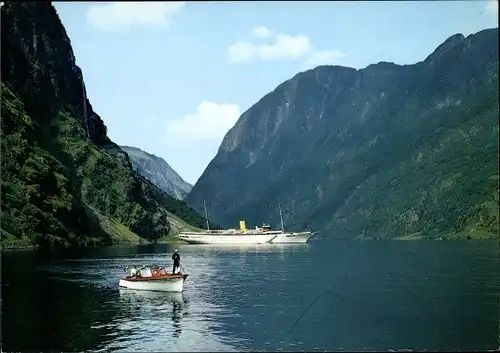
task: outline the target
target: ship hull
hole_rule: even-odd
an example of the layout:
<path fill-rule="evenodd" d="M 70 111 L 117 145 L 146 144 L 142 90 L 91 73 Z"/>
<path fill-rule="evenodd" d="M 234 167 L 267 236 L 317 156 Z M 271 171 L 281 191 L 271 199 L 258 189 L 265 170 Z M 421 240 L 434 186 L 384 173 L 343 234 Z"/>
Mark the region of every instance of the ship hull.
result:
<path fill-rule="evenodd" d="M 290 234 L 278 235 L 273 240 L 272 238 L 271 243 L 276 244 L 286 244 L 303 243 L 307 243 L 308 240 L 313 234 L 309 232 L 304 232 L 306 233 Z"/>
<path fill-rule="evenodd" d="M 276 244 L 286 244 L 307 243 L 308 239 L 314 234 L 310 232 L 294 233 L 289 233 L 267 232 L 269 233 L 247 234 L 227 234 L 221 233 L 217 234 L 197 233 L 182 233 L 178 236 L 187 243 L 194 244 L 263 244 L 267 243 Z"/>
<path fill-rule="evenodd" d="M 180 234 L 179 237 L 188 243 L 193 244 L 263 244 L 268 243 L 277 236 L 272 234 L 246 235 L 222 235 L 200 234 L 193 233 L 189 234 Z"/>

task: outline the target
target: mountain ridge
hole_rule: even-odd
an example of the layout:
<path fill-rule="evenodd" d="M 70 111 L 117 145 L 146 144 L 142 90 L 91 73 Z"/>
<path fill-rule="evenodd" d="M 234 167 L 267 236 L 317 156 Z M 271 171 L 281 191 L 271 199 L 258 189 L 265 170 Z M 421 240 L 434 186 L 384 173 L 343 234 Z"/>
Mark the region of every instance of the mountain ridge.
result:
<path fill-rule="evenodd" d="M 147 152 L 137 147 L 122 145 L 119 147 L 127 153 L 134 169 L 165 192 L 176 199 L 183 200 L 192 189 L 192 185 L 187 182 L 162 158 Z"/>
<path fill-rule="evenodd" d="M 393 237 L 390 212 L 399 218 L 397 230 L 402 235 L 418 233 L 430 237 L 441 234 L 451 237 L 470 232 L 494 234 L 498 228 L 498 213 L 483 210 L 480 205 L 498 200 L 498 165 L 491 162 L 497 157 L 498 119 L 494 118 L 498 111 L 498 28 L 484 30 L 466 37 L 460 34 L 451 36 L 423 60 L 411 65 L 400 65 L 384 62 L 370 65 L 360 70 L 338 66 L 322 66 L 296 74 L 263 97 L 243 114 L 225 136 L 214 159 L 210 163 L 186 199 L 189 205 L 200 212 L 202 199 L 209 202 L 210 213 L 220 225 L 229 226 L 244 218 L 251 218 L 251 222 L 271 221 L 277 224 L 276 203 L 281 202 L 289 227 L 299 229 L 309 227 L 347 237 Z M 419 176 L 408 189 L 413 205 L 404 201 L 399 194 L 405 186 L 391 184 L 390 178 L 411 179 L 411 170 L 419 170 Z M 474 177 L 481 186 L 468 185 L 467 173 L 481 166 L 474 158 L 486 158 L 484 174 Z M 420 192 L 441 197 L 457 197 L 446 207 L 428 199 L 416 203 Z M 470 143 L 463 152 L 471 160 L 461 161 L 453 151 L 461 134 Z M 385 211 L 375 209 L 378 201 L 373 200 L 368 185 L 382 198 L 393 199 Z M 435 186 L 425 173 L 441 173 L 442 182 L 454 185 L 444 189 Z M 456 164 L 461 176 L 453 178 L 452 165 Z M 429 157 L 426 161 L 415 157 L 420 151 Z M 485 139 L 485 147 L 476 138 L 477 133 Z M 412 222 L 409 214 L 418 214 L 418 221 Z M 460 216 L 467 218 L 466 224 L 458 225 Z M 435 145 L 447 145 L 442 152 Z M 440 216 L 434 220 L 431 208 Z M 389 189 L 387 193 L 380 189 L 382 184 Z M 448 162 L 442 160 L 442 154 L 447 154 Z M 477 217 L 487 219 L 483 225 Z M 493 129 L 490 135 L 488 123 Z"/>

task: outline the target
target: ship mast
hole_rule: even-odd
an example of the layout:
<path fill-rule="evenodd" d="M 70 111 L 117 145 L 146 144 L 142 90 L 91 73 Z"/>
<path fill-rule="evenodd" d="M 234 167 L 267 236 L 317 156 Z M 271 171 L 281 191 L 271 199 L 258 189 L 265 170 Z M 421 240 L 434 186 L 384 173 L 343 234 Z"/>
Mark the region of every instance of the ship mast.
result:
<path fill-rule="evenodd" d="M 279 205 L 279 209 L 281 224 L 281 229 L 284 234 L 284 229 L 283 220 L 281 208 L 280 203 Z"/>
<path fill-rule="evenodd" d="M 207 231 L 209 231 L 210 230 L 209 226 L 209 222 L 208 217 L 206 205 L 205 201 L 203 201 L 205 214 L 206 221 Z"/>

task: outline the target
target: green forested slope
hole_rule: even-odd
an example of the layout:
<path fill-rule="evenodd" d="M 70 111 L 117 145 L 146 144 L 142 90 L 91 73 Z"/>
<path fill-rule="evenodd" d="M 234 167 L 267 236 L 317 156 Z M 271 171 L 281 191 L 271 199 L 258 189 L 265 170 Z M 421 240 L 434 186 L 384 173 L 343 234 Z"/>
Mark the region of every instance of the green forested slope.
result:
<path fill-rule="evenodd" d="M 186 222 L 185 227 L 203 227 L 204 219 L 185 204 L 165 194 L 134 171 L 126 154 L 106 136 L 106 128 L 100 117 L 94 112 L 87 98 L 81 70 L 76 65 L 70 42 L 54 8 L 49 2 L 7 2 L 1 9 L 2 52 L 1 71 L 2 76 L 1 95 L 1 219 L 2 241 L 4 245 L 14 244 L 50 246 L 85 245 L 148 240 L 153 241 L 171 233 L 170 218 L 176 215 Z M 178 226 L 180 221 L 174 217 Z"/>
<path fill-rule="evenodd" d="M 246 219 L 249 226 L 267 221 L 275 227 L 279 226 L 278 202 L 282 205 L 286 228 L 293 230 L 312 228 L 320 232 L 320 236 L 350 238 L 396 238 L 413 235 L 431 238 L 446 237 L 497 237 L 499 213 L 498 202 L 498 27 L 481 31 L 466 37 L 460 34 L 451 36 L 423 61 L 403 66 L 385 62 L 374 64 L 360 70 L 338 66 L 322 66 L 298 74 L 265 96 L 244 113 L 225 137 L 216 155 L 185 200 L 195 209 L 202 210 L 202 200 L 207 200 L 213 220 L 224 226 L 234 226 L 239 219 Z"/>

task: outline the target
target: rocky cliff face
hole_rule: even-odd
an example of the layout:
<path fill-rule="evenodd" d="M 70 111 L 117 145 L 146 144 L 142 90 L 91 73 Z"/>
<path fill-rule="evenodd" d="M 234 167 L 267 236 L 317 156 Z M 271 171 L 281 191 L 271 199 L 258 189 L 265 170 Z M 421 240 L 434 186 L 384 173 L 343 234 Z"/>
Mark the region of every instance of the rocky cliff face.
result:
<path fill-rule="evenodd" d="M 2 185 L 1 191 L 2 209 L 2 242 L 36 243 L 43 246 L 58 245 L 76 245 L 145 239 L 154 240 L 169 234 L 171 214 L 182 217 L 195 225 L 203 226 L 203 219 L 183 203 L 168 196 L 134 171 L 126 154 L 107 137 L 105 124 L 94 111 L 86 96 L 85 85 L 81 70 L 76 64 L 70 41 L 51 2 L 6 2 L 1 8 L 1 37 L 2 123 L 1 139 Z"/>
<path fill-rule="evenodd" d="M 234 226 L 240 218 L 251 224 L 266 221 L 278 226 L 279 218 L 276 208 L 279 201 L 284 209 L 285 227 L 297 230 L 311 227 L 322 232 L 322 236 L 345 237 L 397 237 L 407 235 L 439 236 L 485 236 L 498 232 L 498 28 L 481 31 L 466 38 L 459 34 L 449 38 L 421 63 L 403 66 L 383 61 L 361 70 L 336 66 L 322 66 L 299 74 L 280 85 L 245 112 L 225 137 L 217 153 L 186 199 L 189 205 L 200 211 L 204 199 L 215 221 L 224 226 Z"/>
<path fill-rule="evenodd" d="M 192 189 L 192 185 L 183 180 L 177 172 L 171 168 L 167 162 L 161 158 L 143 151 L 138 148 L 126 146 L 120 146 L 128 155 L 133 167 L 136 171 L 154 184 L 169 195 L 176 198 L 176 199 L 183 200 Z"/>

